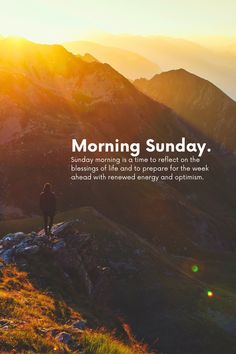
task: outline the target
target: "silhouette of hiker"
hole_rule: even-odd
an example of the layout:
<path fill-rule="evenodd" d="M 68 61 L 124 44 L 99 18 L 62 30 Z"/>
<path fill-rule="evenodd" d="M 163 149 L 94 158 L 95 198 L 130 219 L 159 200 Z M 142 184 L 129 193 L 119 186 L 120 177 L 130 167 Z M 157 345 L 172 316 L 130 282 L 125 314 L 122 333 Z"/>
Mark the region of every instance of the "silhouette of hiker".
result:
<path fill-rule="evenodd" d="M 45 235 L 50 235 L 53 224 L 55 214 L 56 210 L 56 199 L 55 195 L 52 191 L 52 187 L 50 183 L 46 183 L 44 186 L 42 193 L 40 195 L 40 208 L 42 212 L 44 220 L 44 225 Z"/>

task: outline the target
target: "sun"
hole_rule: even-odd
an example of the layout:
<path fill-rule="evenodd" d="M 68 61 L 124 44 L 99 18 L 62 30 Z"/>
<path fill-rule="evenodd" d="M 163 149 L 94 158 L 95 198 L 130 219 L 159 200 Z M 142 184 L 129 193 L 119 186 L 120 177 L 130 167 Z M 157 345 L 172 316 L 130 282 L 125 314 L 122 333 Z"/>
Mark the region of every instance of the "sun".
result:
<path fill-rule="evenodd" d="M 46 2 L 45 0 L 39 1 L 23 0 L 18 2 L 9 0 L 7 1 L 0 0 L 0 7 L 5 10 L 0 13 L 0 35 L 6 37 L 11 36 L 18 37 L 22 37 L 35 42 L 44 43 L 53 43 L 58 41 L 63 31 L 63 25 L 54 14 L 57 8 L 54 2 L 54 6 L 50 5 L 50 2 Z"/>
<path fill-rule="evenodd" d="M 45 44 L 52 44 L 61 42 L 61 39 L 58 38 L 58 36 L 49 34 L 42 33 L 41 31 L 35 31 L 21 30 L 12 30 L 10 31 L 1 31 L 1 36 L 5 37 L 11 37 L 15 39 L 16 41 L 22 39 L 20 38 L 24 38 L 30 40 L 30 41 Z"/>

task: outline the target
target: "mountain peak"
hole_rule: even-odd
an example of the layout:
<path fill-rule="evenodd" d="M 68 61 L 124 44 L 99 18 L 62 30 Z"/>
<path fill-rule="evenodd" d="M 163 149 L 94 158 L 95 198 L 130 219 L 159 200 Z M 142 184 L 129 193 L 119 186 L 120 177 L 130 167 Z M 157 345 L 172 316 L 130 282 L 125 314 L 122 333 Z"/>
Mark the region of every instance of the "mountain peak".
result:
<path fill-rule="evenodd" d="M 151 80 L 135 80 L 134 85 L 141 91 L 157 101 L 164 104 L 172 109 L 182 116 L 186 121 L 221 145 L 222 145 L 235 151 L 236 147 L 235 140 L 233 135 L 235 130 L 236 122 L 236 103 L 216 86 L 207 80 L 193 74 L 183 68 L 169 71 L 155 75 Z"/>
<path fill-rule="evenodd" d="M 27 39 L 23 37 L 11 36 L 7 36 L 9 37 L 4 37 L 0 39 L 1 57 L 7 54 L 9 54 L 10 55 L 13 51 L 18 52 L 18 56 L 26 56 L 30 53 L 36 52 L 36 53 L 40 51 L 41 53 L 45 52 L 57 52 L 57 54 L 62 54 L 73 55 L 67 51 L 62 45 L 58 44 L 43 44 L 34 42 Z M 6 53 L 3 52 L 5 51 Z"/>
<path fill-rule="evenodd" d="M 138 79 L 134 81 L 134 85 L 143 91 L 142 86 L 149 86 L 149 90 L 153 84 L 153 89 L 157 90 L 159 84 L 162 88 L 162 89 L 168 85 L 170 85 L 178 91 L 178 89 L 181 89 L 182 93 L 189 94 L 196 94 L 204 88 L 205 94 L 209 95 L 209 90 L 213 91 L 214 95 L 219 95 L 223 98 L 228 100 L 234 102 L 230 97 L 226 95 L 223 91 L 209 81 L 192 73 L 188 71 L 183 68 L 176 69 L 167 71 L 155 75 L 149 80 L 142 79 Z M 143 93 L 148 93 L 147 91 Z M 168 91 L 171 92 L 171 90 Z"/>
<path fill-rule="evenodd" d="M 198 76 L 195 74 L 183 68 L 177 68 L 179 69 L 168 70 L 170 71 L 165 71 L 161 73 L 159 73 L 153 76 L 152 80 L 156 79 L 160 77 L 162 78 L 167 77 L 171 77 L 174 79 L 178 78 L 179 79 L 183 78 L 191 80 L 201 80 L 207 82 L 212 85 L 214 85 L 207 80 Z"/>

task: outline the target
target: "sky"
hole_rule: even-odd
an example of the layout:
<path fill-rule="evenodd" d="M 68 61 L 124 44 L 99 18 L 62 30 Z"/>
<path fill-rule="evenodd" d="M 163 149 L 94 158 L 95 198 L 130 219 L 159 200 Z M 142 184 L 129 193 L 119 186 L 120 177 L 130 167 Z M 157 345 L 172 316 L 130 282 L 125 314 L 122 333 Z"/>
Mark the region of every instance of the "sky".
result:
<path fill-rule="evenodd" d="M 82 37 L 88 33 L 99 31 L 114 33 L 123 33 L 147 35 L 161 35 L 183 37 L 209 35 L 236 36 L 236 0 L 230 0 L 126 0 L 0 0 L 0 34 L 5 36 L 10 35 L 16 35 L 25 37 L 31 40 L 45 43 L 62 42 L 68 40 L 75 40 Z"/>

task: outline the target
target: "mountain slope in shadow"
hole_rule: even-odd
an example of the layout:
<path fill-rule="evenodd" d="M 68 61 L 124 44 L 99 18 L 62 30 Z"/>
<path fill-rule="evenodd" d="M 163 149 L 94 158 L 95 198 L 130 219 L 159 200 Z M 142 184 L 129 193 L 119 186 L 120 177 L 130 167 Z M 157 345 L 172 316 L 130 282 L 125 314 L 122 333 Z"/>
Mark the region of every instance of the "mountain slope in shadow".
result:
<path fill-rule="evenodd" d="M 152 79 L 148 80 L 145 79 L 135 80 L 134 85 L 143 92 L 159 102 L 161 102 L 175 111 L 184 118 L 187 122 L 195 127 L 227 149 L 235 153 L 236 149 L 235 137 L 236 135 L 236 103 L 219 89 L 210 82 L 182 69 L 170 71 L 155 75 Z"/>
<path fill-rule="evenodd" d="M 82 343 L 81 349 L 87 349 L 82 340 L 85 334 L 82 327 L 82 337 L 77 337 L 78 332 L 72 325 L 79 313 L 87 326 L 95 329 L 103 322 L 107 328 L 119 328 L 119 317 L 129 323 L 135 335 L 151 345 L 155 353 L 160 351 L 175 353 L 221 353 L 224 348 L 230 349 L 234 346 L 233 323 L 227 327 L 225 322 L 232 317 L 234 300 L 230 286 L 223 288 L 220 276 L 214 280 L 209 272 L 210 267 L 216 266 L 213 261 L 203 261 L 198 264 L 201 270 L 198 274 L 192 273 L 191 268 L 196 260 L 186 257 L 179 258 L 171 256 L 162 249 L 155 247 L 139 235 L 106 217 L 92 208 L 86 207 L 73 212 L 74 219 L 67 219 L 53 227 L 54 238 L 49 241 L 42 232 L 26 234 L 22 233 L 10 234 L 1 241 L 1 258 L 8 264 L 15 263 L 18 268 L 27 272 L 33 286 L 41 291 L 49 290 L 51 299 L 45 299 L 44 308 L 46 312 L 50 305 L 50 316 L 57 317 L 53 312 L 53 302 L 61 305 L 61 316 L 65 317 L 58 323 L 51 324 L 57 327 L 46 336 L 52 336 L 55 345 L 59 332 L 63 330 L 71 335 L 72 343 Z M 49 330 L 50 323 L 49 319 L 47 323 L 35 324 L 36 338 L 39 344 L 43 325 Z M 207 299 L 207 291 L 210 287 L 215 293 L 215 299 Z M 228 279 L 229 275 L 222 266 L 225 261 L 223 258 L 218 267 Z M 7 332 L 7 336 L 11 335 L 12 327 L 16 318 L 13 310 L 11 325 Z M 130 349 L 132 353 L 142 353 L 138 343 Z M 19 338 L 15 345 L 20 348 Z M 31 311 L 26 306 L 24 311 Z M 229 258 L 226 264 L 230 265 Z"/>

